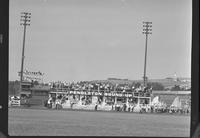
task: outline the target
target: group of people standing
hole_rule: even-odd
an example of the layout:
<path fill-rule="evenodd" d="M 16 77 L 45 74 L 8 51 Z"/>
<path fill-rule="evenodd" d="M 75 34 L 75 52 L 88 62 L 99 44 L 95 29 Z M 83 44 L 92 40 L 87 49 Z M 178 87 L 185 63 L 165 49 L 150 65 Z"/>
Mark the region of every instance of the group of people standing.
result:
<path fill-rule="evenodd" d="M 95 111 L 102 110 L 103 110 L 104 106 L 105 108 L 109 106 L 109 111 L 124 112 L 130 112 L 147 113 L 171 113 L 171 114 L 175 113 L 179 113 L 184 114 L 184 113 L 188 114 L 190 112 L 189 109 L 185 110 L 183 109 L 179 109 L 167 107 L 158 107 L 151 105 L 145 104 L 141 105 L 135 104 L 128 104 L 124 103 L 118 104 L 107 105 L 101 106 L 103 105 L 98 102 L 92 106 L 94 107 L 90 109 Z M 49 108 L 58 109 L 63 109 L 62 104 L 67 101 L 65 101 L 62 99 L 51 98 L 46 102 L 45 106 Z M 70 101 L 69 103 L 69 107 L 70 109 L 74 109 L 73 105 L 77 105 L 77 102 Z M 81 106 L 91 106 L 91 104 L 85 104 L 83 101 Z M 99 108 L 100 106 L 101 108 L 101 109 Z"/>

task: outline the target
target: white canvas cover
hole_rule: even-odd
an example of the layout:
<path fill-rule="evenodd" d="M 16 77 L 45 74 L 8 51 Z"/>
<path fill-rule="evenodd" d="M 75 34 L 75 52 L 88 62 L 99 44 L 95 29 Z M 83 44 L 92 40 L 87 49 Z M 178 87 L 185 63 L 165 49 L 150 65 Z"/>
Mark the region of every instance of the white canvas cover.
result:
<path fill-rule="evenodd" d="M 70 108 L 71 107 L 70 102 L 70 100 L 66 100 L 65 103 L 62 104 L 62 107 L 65 108 Z"/>
<path fill-rule="evenodd" d="M 155 97 L 154 97 L 151 103 L 153 105 L 157 105 L 161 102 L 159 102 L 159 97 L 157 96 Z"/>
<path fill-rule="evenodd" d="M 141 110 L 141 108 L 139 104 L 137 104 L 134 108 L 134 112 L 140 112 Z"/>
<path fill-rule="evenodd" d="M 166 103 L 162 102 L 164 101 L 159 101 L 159 96 L 158 96 L 154 97 L 154 98 L 151 103 L 151 105 L 157 108 L 162 108 L 166 107 Z"/>
<path fill-rule="evenodd" d="M 96 104 L 98 100 L 98 97 L 96 96 L 92 96 L 92 104 Z"/>
<path fill-rule="evenodd" d="M 172 103 L 171 107 L 172 105 L 172 107 L 181 108 L 181 102 L 179 96 L 177 96 Z"/>

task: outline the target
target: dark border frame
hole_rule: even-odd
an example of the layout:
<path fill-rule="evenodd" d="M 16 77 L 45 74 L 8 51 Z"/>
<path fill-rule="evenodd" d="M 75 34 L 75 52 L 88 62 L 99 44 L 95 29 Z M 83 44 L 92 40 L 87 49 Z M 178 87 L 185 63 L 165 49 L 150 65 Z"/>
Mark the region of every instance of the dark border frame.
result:
<path fill-rule="evenodd" d="M 199 90 L 199 0 L 193 0 L 192 3 L 192 59 L 191 75 L 192 79 L 191 82 L 192 86 L 191 91 L 191 101 L 192 105 L 191 110 L 192 108 L 191 117 L 191 124 L 190 137 L 193 137 L 194 133 L 197 128 L 197 127 L 200 122 L 200 116 L 199 95 L 200 97 Z"/>
<path fill-rule="evenodd" d="M 8 63 L 9 59 L 8 61 L 9 39 L 9 33 L 8 35 L 9 29 L 9 1 L 7 0 L 1 0 L 0 3 L 0 19 L 1 17 L 0 26 L 0 34 L 2 38 L 0 39 L 2 39 L 0 43 L 0 137 L 4 138 L 3 134 L 7 136 L 8 134 L 8 97 Z"/>
<path fill-rule="evenodd" d="M 0 3 L 0 15 L 1 19 L 0 26 L 0 37 L 3 37 L 0 41 L 0 137 L 12 137 L 8 135 L 8 97 L 8 73 L 9 49 L 9 0 L 1 0 Z M 191 79 L 192 84 L 191 95 L 192 98 L 191 103 L 192 103 L 191 122 L 190 137 L 193 137 L 198 125 L 200 124 L 200 117 L 199 95 L 200 97 L 199 90 L 199 0 L 192 0 L 192 54 L 191 75 L 192 81 Z"/>

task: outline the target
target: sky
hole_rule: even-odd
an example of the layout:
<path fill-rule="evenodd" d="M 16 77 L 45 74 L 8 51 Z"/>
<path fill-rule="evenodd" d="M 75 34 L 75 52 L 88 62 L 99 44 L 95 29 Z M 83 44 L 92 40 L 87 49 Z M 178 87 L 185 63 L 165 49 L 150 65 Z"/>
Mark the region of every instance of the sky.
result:
<path fill-rule="evenodd" d="M 148 21 L 152 22 L 152 34 L 148 36 L 147 55 L 147 68 L 146 72 L 148 79 L 160 79 L 173 76 L 175 72 L 178 77 L 191 77 L 191 41 L 192 19 L 192 0 L 9 0 L 9 80 L 19 80 L 18 72 L 20 71 L 21 67 L 22 44 L 23 38 L 23 26 L 20 26 L 20 22 L 21 12 L 31 12 L 31 17 L 30 26 L 27 26 L 26 35 L 24 69 L 31 71 L 40 71 L 44 73 L 44 82 L 55 81 L 103 80 L 109 78 L 118 78 L 134 80 L 142 79 L 144 68 L 145 35 L 142 33 L 143 25 L 143 21 Z"/>

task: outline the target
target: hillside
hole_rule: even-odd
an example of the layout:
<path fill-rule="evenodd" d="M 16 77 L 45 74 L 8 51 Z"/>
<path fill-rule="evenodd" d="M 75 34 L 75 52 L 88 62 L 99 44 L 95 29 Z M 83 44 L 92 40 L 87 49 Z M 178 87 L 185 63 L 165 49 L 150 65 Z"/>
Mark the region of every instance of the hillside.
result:
<path fill-rule="evenodd" d="M 189 81 L 185 81 L 185 79 L 176 80 L 175 82 L 175 80 L 166 78 L 167 79 L 151 79 L 147 81 L 149 82 L 160 83 L 166 88 L 170 88 L 175 86 L 176 85 L 184 86 L 183 85 L 191 86 L 191 82 Z M 120 84 L 132 84 L 133 82 L 138 83 L 136 82 L 143 83 L 143 80 L 136 80 L 120 79 L 108 79 L 106 80 L 95 80 L 90 82 L 92 82 L 99 83 L 97 82 L 105 83 Z M 187 80 L 189 80 L 188 77 Z"/>
<path fill-rule="evenodd" d="M 190 85 L 191 87 L 191 82 L 187 82 L 182 80 L 175 81 L 172 79 L 151 79 L 153 80 L 149 80 L 149 82 L 157 82 L 161 83 L 164 87 L 173 87 L 175 85 Z"/>

